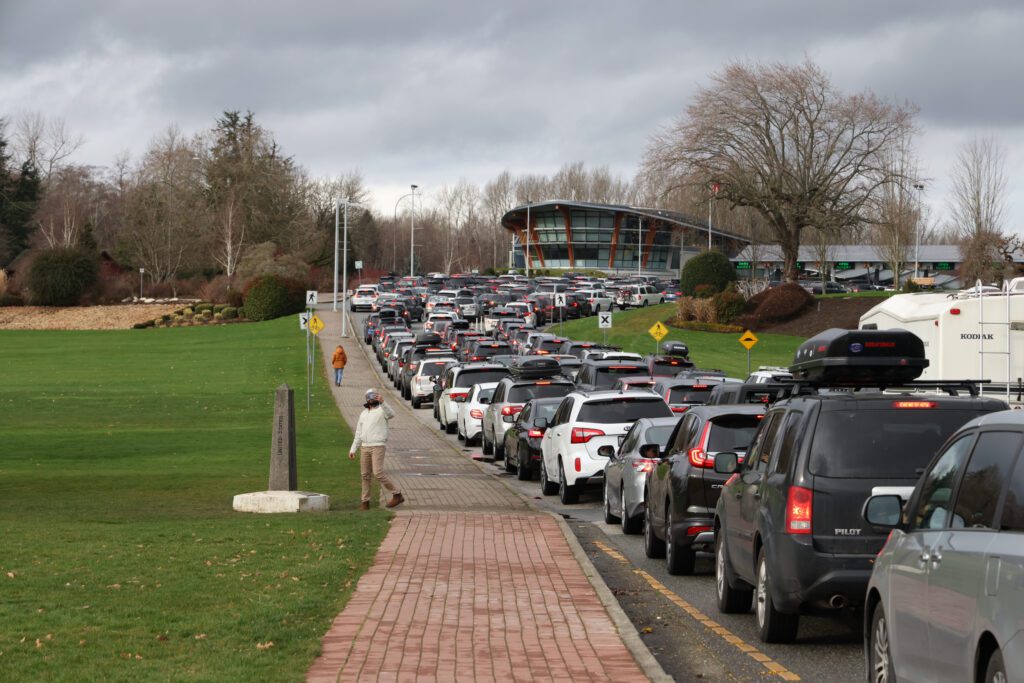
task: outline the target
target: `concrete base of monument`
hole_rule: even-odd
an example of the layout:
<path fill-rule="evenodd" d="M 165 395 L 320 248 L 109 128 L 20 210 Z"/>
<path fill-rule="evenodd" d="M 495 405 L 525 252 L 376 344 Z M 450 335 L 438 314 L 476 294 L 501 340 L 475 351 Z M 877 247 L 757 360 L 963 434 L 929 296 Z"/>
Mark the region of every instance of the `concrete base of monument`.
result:
<path fill-rule="evenodd" d="M 262 491 L 236 495 L 233 499 L 233 510 L 242 512 L 263 513 L 327 512 L 329 509 L 329 495 L 300 491 Z"/>

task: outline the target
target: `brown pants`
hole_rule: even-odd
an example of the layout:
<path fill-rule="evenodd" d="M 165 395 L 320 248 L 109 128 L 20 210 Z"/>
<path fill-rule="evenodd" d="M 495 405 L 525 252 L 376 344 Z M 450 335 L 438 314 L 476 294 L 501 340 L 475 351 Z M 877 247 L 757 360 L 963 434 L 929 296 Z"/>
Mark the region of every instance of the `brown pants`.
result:
<path fill-rule="evenodd" d="M 370 502 L 371 494 L 371 479 L 375 477 L 381 486 L 393 494 L 398 493 L 398 489 L 390 478 L 383 470 L 385 451 L 385 446 L 361 446 L 361 502 Z"/>

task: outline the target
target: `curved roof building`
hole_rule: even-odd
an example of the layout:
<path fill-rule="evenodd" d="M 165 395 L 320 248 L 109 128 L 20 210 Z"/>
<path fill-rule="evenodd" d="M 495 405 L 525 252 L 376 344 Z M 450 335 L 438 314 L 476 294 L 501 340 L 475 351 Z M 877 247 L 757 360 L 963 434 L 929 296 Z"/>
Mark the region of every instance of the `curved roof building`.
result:
<path fill-rule="evenodd" d="M 623 205 L 611 205 L 559 200 L 516 206 L 502 217 L 502 226 L 513 234 L 513 266 L 524 266 L 528 258 L 530 268 L 565 269 L 596 269 L 608 272 L 638 272 L 657 274 L 676 273 L 689 257 L 707 249 L 710 241 L 713 247 L 732 257 L 749 243 L 749 239 L 711 227 L 707 223 L 677 212 Z"/>

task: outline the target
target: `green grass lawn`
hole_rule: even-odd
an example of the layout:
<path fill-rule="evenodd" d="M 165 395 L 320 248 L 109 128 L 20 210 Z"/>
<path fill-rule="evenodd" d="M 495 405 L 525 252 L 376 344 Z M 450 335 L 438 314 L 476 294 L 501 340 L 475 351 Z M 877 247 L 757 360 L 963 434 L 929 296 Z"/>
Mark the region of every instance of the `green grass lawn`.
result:
<path fill-rule="evenodd" d="M 738 341 L 741 334 L 700 332 L 669 327 L 669 333 L 662 341 L 678 340 L 686 343 L 690 350 L 690 356 L 698 367 L 720 369 L 732 377 L 745 378 L 747 374 L 747 351 Z M 613 312 L 613 329 L 608 330 L 608 342 L 629 351 L 645 354 L 653 353 L 657 345 L 647 330 L 657 322 L 670 320 L 674 314 L 674 303 L 644 308 Z M 800 337 L 765 333 L 758 334 L 759 342 L 751 349 L 750 360 L 751 368 L 755 369 L 761 365 L 790 366 L 795 350 L 804 339 Z M 564 323 L 564 334 L 574 339 L 603 341 L 602 330 L 598 329 L 596 315 Z M 560 327 L 556 322 L 548 330 L 558 334 Z"/>
<path fill-rule="evenodd" d="M 270 323 L 154 330 L 89 332 L 0 332 L 0 537 L 0 680 L 300 680 L 319 649 L 319 641 L 374 555 L 388 524 L 386 512 L 357 513 L 359 466 L 345 458 L 351 436 L 330 398 L 325 378 L 319 375 L 311 412 L 305 406 L 304 339 L 291 318 Z M 267 487 L 274 388 L 285 381 L 296 389 L 299 488 L 330 494 L 333 511 L 319 515 L 251 515 L 231 511 L 232 495 Z"/>

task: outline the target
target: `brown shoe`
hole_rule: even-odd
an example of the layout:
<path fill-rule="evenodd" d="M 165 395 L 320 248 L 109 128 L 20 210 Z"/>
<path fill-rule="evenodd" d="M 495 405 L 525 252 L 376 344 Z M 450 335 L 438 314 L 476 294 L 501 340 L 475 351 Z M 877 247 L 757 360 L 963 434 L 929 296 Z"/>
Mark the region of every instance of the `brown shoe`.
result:
<path fill-rule="evenodd" d="M 370 503 L 368 502 L 361 502 L 360 506 L 360 510 L 363 511 L 368 511 L 370 508 Z"/>
<path fill-rule="evenodd" d="M 386 508 L 392 508 L 404 502 L 405 500 L 404 496 L 400 493 L 395 493 L 391 499 L 386 503 Z"/>

